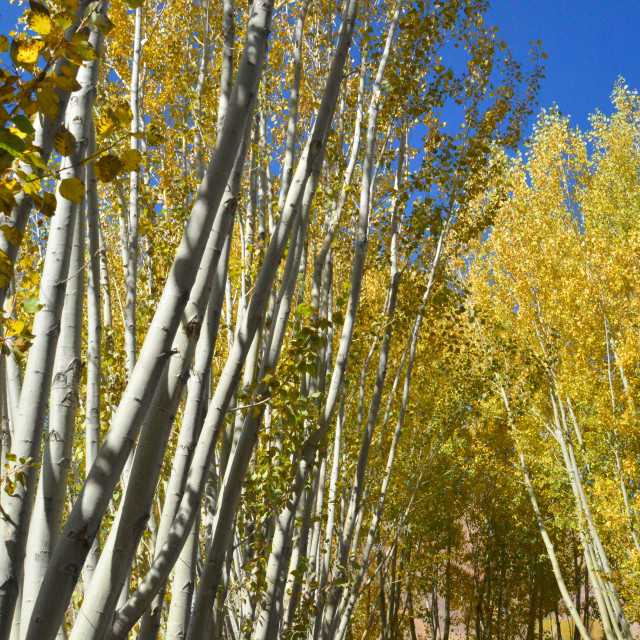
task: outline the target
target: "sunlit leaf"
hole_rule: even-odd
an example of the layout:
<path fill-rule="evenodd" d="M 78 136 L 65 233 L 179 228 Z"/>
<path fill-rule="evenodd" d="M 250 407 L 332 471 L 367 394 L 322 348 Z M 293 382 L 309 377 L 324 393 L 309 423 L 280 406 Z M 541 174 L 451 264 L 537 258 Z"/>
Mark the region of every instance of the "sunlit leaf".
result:
<path fill-rule="evenodd" d="M 113 110 L 115 116 L 123 128 L 128 128 L 131 123 L 133 116 L 129 103 L 124 100 L 120 100 L 116 105 Z"/>
<path fill-rule="evenodd" d="M 62 180 L 59 185 L 59 192 L 62 197 L 77 204 L 81 204 L 85 191 L 84 183 L 80 179 L 73 177 Z"/>
<path fill-rule="evenodd" d="M 44 41 L 35 38 L 29 39 L 16 38 L 11 42 L 10 52 L 10 56 L 14 63 L 19 66 L 32 65 L 37 61 L 39 53 L 43 49 L 45 45 Z"/>
<path fill-rule="evenodd" d="M 31 10 L 28 13 L 27 21 L 31 29 L 40 35 L 45 36 L 49 35 L 52 27 L 52 23 L 49 10 L 43 5 L 38 2 L 31 0 L 30 5 Z"/>
<path fill-rule="evenodd" d="M 95 126 L 98 137 L 102 138 L 107 137 L 116 131 L 118 123 L 115 117 L 111 111 L 107 111 L 98 121 Z"/>
<path fill-rule="evenodd" d="M 161 144 L 167 140 L 163 135 L 159 126 L 154 123 L 150 123 L 147 129 L 147 135 L 146 135 L 148 143 L 152 146 L 157 146 Z"/>

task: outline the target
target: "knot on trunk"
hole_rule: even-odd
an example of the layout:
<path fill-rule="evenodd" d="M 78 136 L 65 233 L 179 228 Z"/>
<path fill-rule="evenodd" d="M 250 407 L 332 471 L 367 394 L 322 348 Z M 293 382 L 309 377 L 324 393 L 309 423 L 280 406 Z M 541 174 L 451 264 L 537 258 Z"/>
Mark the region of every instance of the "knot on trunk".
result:
<path fill-rule="evenodd" d="M 201 325 L 201 321 L 200 317 L 196 313 L 185 325 L 185 332 L 188 338 L 196 338 L 199 336 Z"/>

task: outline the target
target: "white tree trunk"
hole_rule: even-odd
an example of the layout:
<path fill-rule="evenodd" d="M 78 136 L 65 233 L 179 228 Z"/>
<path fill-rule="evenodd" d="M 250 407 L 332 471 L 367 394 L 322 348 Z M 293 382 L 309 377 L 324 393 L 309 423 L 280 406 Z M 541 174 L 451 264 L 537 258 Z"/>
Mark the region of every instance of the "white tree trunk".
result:
<path fill-rule="evenodd" d="M 2 506 L 7 515 L 0 523 L 1 540 L 0 547 L 0 640 L 8 638 L 19 584 L 22 577 L 22 565 L 36 490 L 37 466 L 40 460 L 42 432 L 49 401 L 49 390 L 53 376 L 54 360 L 51 356 L 57 345 L 73 238 L 73 229 L 78 205 L 57 195 L 56 215 L 52 217 L 39 295 L 43 308 L 36 314 L 33 330 L 35 337 L 29 352 L 12 445 L 12 451 L 18 459 L 30 460 L 32 464 L 25 470 L 26 486 L 20 484 L 12 496 L 2 495 Z M 74 94 L 69 107 L 68 128 L 78 142 L 76 150 L 66 161 L 60 172 L 60 178 L 84 179 L 84 167 L 81 163 L 84 158 L 89 133 L 98 67 L 98 60 L 80 68 L 77 79 L 82 88 Z"/>

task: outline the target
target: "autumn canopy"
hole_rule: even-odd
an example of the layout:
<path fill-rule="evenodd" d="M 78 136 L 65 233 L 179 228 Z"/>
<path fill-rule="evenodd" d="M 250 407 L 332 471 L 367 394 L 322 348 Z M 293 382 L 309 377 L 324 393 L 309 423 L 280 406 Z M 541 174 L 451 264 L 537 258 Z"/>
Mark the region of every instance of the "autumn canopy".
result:
<path fill-rule="evenodd" d="M 543 43 L 533 41 L 528 59 L 518 60 L 491 22 L 485 0 L 380 1 L 30 0 L 0 35 L 0 640 L 349 640 L 632 639 L 640 634 L 640 437 L 640 97 L 620 80 L 612 90 L 612 116 L 596 112 L 583 132 L 556 110 L 538 110 L 536 100 L 545 71 Z"/>

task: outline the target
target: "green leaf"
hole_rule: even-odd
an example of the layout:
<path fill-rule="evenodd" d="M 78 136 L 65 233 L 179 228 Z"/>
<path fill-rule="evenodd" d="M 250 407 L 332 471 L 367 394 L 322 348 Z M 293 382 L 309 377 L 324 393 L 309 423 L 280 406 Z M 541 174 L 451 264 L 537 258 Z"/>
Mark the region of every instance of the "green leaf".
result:
<path fill-rule="evenodd" d="M 99 58 L 98 54 L 91 44 L 83 42 L 78 42 L 73 45 L 77 54 L 85 61 L 97 60 Z"/>
<path fill-rule="evenodd" d="M 4 129 L 0 130 L 0 148 L 4 149 L 10 153 L 11 155 L 21 157 L 26 147 L 24 142 L 17 136 Z"/>
<path fill-rule="evenodd" d="M 21 114 L 12 117 L 12 120 L 18 130 L 19 129 L 22 133 L 28 134 L 32 134 L 36 132 L 31 122 L 27 116 Z"/>
<path fill-rule="evenodd" d="M 103 35 L 107 35 L 115 26 L 107 16 L 106 14 L 102 13 L 92 12 L 89 17 L 89 24 L 102 33 Z"/>
<path fill-rule="evenodd" d="M 98 8 L 101 3 L 101 0 L 94 0 L 93 2 L 89 3 L 86 7 L 84 11 L 84 18 L 88 18 L 92 15 L 91 14 L 96 12 Z"/>
<path fill-rule="evenodd" d="M 25 300 L 24 307 L 27 312 L 31 314 L 34 314 L 41 310 L 44 306 L 39 300 L 38 296 L 30 296 Z"/>
<path fill-rule="evenodd" d="M 310 315 L 314 312 L 313 308 L 309 305 L 304 303 L 301 303 L 296 307 L 295 312 L 297 315 L 301 315 L 305 317 Z"/>

